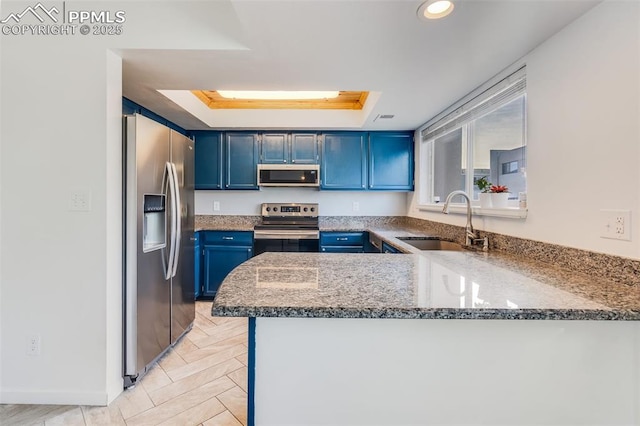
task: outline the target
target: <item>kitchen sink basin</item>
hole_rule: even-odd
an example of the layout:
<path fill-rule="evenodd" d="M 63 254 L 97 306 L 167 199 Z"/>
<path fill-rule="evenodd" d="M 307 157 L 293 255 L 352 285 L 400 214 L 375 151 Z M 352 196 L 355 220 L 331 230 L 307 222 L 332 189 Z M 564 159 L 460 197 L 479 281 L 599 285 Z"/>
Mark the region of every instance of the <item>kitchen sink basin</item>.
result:
<path fill-rule="evenodd" d="M 398 237 L 398 239 L 420 250 L 438 250 L 455 251 L 459 251 L 463 250 L 461 245 L 453 242 L 436 239 L 413 237 Z"/>

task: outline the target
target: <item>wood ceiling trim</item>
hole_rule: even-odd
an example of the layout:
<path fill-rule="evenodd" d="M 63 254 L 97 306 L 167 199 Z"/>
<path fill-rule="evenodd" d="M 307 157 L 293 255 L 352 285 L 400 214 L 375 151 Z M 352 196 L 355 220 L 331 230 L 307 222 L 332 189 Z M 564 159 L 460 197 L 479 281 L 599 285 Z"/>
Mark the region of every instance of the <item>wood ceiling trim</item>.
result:
<path fill-rule="evenodd" d="M 312 100 L 244 100 L 223 98 L 216 91 L 204 90 L 192 90 L 191 92 L 206 105 L 212 109 L 328 109 L 351 110 L 362 110 L 364 106 L 369 93 L 366 91 L 340 91 L 338 97 L 330 99 Z"/>

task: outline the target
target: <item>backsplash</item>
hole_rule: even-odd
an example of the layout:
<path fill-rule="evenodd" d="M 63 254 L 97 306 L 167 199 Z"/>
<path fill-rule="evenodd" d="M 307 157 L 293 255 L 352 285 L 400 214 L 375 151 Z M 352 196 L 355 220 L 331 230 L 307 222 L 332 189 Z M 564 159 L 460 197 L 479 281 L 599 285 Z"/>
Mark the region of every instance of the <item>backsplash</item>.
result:
<path fill-rule="evenodd" d="M 599 278 L 611 280 L 621 283 L 640 286 L 640 261 L 632 259 L 568 247 L 489 232 L 479 231 L 481 237 L 487 236 L 489 240 L 490 250 L 499 250 L 517 256 L 546 263 L 557 267 L 591 275 Z M 464 242 L 464 227 L 457 226 L 409 217 L 404 217 L 402 224 L 418 230 L 462 243 Z"/>
<path fill-rule="evenodd" d="M 228 230 L 241 231 L 243 230 L 252 231 L 255 225 L 261 221 L 261 216 L 253 215 L 244 216 L 238 215 L 195 215 L 195 230 Z"/>
<path fill-rule="evenodd" d="M 385 228 L 397 226 L 402 226 L 403 220 L 406 218 L 403 216 L 321 216 L 319 219 L 319 226 L 321 230 L 330 230 L 334 229 L 347 230 L 364 230 L 374 228 Z"/>

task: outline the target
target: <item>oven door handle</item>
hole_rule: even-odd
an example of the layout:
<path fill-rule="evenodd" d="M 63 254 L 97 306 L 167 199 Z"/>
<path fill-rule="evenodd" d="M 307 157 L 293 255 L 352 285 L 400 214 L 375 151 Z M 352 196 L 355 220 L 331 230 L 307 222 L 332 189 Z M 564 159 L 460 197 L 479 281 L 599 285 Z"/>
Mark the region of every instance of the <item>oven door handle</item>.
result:
<path fill-rule="evenodd" d="M 319 231 L 314 232 L 284 231 L 257 230 L 256 230 L 254 230 L 254 239 L 301 239 L 308 240 L 319 239 Z"/>

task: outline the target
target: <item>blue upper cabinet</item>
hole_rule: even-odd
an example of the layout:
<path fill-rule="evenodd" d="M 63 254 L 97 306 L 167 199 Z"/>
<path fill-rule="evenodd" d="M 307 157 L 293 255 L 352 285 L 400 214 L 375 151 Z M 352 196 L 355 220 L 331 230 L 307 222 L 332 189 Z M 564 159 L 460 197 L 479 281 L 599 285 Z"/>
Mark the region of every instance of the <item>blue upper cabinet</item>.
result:
<path fill-rule="evenodd" d="M 314 133 L 292 133 L 290 136 L 290 153 L 291 163 L 298 164 L 318 164 L 318 136 Z"/>
<path fill-rule="evenodd" d="M 207 131 L 197 131 L 193 133 L 195 140 L 195 189 L 223 189 L 223 135 L 221 132 Z"/>
<path fill-rule="evenodd" d="M 123 114 L 131 114 L 140 113 L 141 111 L 141 107 L 137 104 L 130 100 L 126 98 L 123 98 Z"/>
<path fill-rule="evenodd" d="M 367 188 L 366 139 L 367 133 L 363 132 L 341 132 L 339 133 L 324 133 L 322 145 L 321 182 L 321 189 L 338 190 L 363 190 Z"/>
<path fill-rule="evenodd" d="M 317 135 L 313 133 L 263 133 L 261 144 L 261 163 L 282 164 L 317 164 L 318 159 L 317 142 Z"/>
<path fill-rule="evenodd" d="M 412 132 L 370 132 L 369 138 L 368 188 L 372 190 L 403 191 L 411 191 L 414 187 L 414 145 Z"/>
<path fill-rule="evenodd" d="M 289 151 L 288 134 L 284 133 L 262 133 L 261 152 L 261 163 L 288 163 Z"/>
<path fill-rule="evenodd" d="M 259 154 L 258 133 L 236 132 L 226 133 L 226 164 L 225 189 L 258 189 L 257 180 L 257 167 Z"/>
<path fill-rule="evenodd" d="M 413 132 L 330 132 L 319 134 L 315 132 L 240 132 L 194 131 L 195 143 L 195 188 L 201 190 L 240 189 L 258 189 L 256 178 L 257 162 L 281 164 L 317 164 L 321 156 L 321 190 L 353 190 L 412 191 L 414 187 L 414 151 Z"/>

